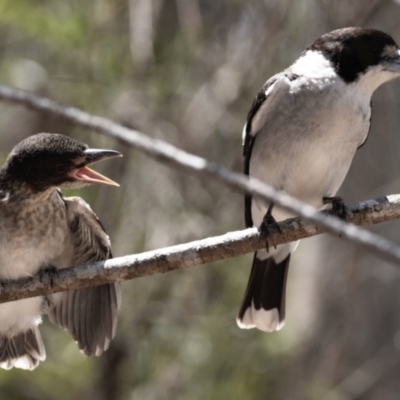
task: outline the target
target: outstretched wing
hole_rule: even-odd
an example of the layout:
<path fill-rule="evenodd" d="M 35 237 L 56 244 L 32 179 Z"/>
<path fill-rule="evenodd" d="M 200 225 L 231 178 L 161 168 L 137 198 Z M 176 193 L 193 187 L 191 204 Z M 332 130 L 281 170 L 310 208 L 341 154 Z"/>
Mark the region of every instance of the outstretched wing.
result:
<path fill-rule="evenodd" d="M 117 314 L 121 301 L 121 292 L 120 283 L 113 283 L 81 289 L 68 291 L 60 294 L 53 309 L 49 313 L 50 320 L 62 327 L 73 336 L 82 352 L 87 355 L 101 355 L 108 347 L 116 332 Z M 112 258 L 110 241 L 100 222 L 87 203 L 78 197 L 63 198 L 66 207 L 68 220 L 74 251 L 72 265 L 81 265 L 92 262 L 100 261 Z"/>

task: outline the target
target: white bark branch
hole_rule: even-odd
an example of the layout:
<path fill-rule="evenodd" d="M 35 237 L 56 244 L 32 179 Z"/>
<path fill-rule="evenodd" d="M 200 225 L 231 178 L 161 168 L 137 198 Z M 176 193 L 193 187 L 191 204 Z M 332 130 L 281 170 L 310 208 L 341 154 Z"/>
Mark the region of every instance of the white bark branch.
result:
<path fill-rule="evenodd" d="M 15 281 L 3 282 L 0 286 L 0 303 L 31 297 L 118 281 L 133 279 L 145 276 L 172 271 L 237 256 L 255 251 L 265 247 L 265 242 L 261 239 L 257 227 L 229 233 L 224 235 L 210 238 L 135 255 L 120 257 L 97 263 L 60 270 L 57 276 L 53 277 L 47 272 L 40 273 L 32 277 Z M 349 222 L 359 225 L 375 224 L 395 219 L 400 217 L 400 195 L 393 195 L 387 197 L 366 201 L 350 207 Z M 325 229 L 311 222 L 298 218 L 293 218 L 280 223 L 282 234 L 272 232 L 268 241 L 271 246 L 306 238 L 325 232 Z"/>
<path fill-rule="evenodd" d="M 0 99 L 20 104 L 32 109 L 61 117 L 80 126 L 108 135 L 133 147 L 153 158 L 172 167 L 194 174 L 219 181 L 237 191 L 247 193 L 279 206 L 304 218 L 310 222 L 297 222 L 301 232 L 305 231 L 303 226 L 308 226 L 309 235 L 294 237 L 287 241 L 284 234 L 279 238 L 271 237 L 271 243 L 282 243 L 326 231 L 340 235 L 355 244 L 362 246 L 377 255 L 400 264 L 400 246 L 377 235 L 343 221 L 326 213 L 321 213 L 312 207 L 255 179 L 234 172 L 200 157 L 190 154 L 162 141 L 151 138 L 140 132 L 126 128 L 105 118 L 91 115 L 76 108 L 62 105 L 49 99 L 38 96 L 28 92 L 0 85 Z M 80 267 L 70 270 L 73 272 L 61 271 L 59 279 L 54 281 L 53 288 L 42 292 L 43 284 L 38 283 L 37 277 L 19 293 L 8 288 L 14 287 L 12 283 L 3 285 L 1 300 L 10 300 L 100 283 L 131 278 L 169 270 L 196 264 L 234 256 L 255 250 L 260 246 L 256 229 L 226 235 L 214 242 L 215 238 L 197 242 L 194 246 L 205 244 L 210 254 L 205 258 L 198 259 L 192 254 L 201 254 L 202 246 L 197 253 L 188 245 L 181 245 L 185 248 L 188 246 L 189 258 L 185 258 L 185 251 L 180 250 L 179 256 L 174 253 L 180 246 L 139 255 L 124 257 L 92 265 L 85 268 Z M 245 250 L 241 247 L 242 234 L 247 238 L 248 232 L 253 232 L 249 240 L 254 243 Z M 215 249 L 227 248 L 229 255 L 221 256 L 214 255 Z M 238 244 L 230 244 L 230 235 L 241 237 Z M 153 268 L 150 259 L 161 265 L 158 270 Z M 388 200 L 392 208 L 397 202 L 397 196 L 394 202 Z M 118 274 L 110 273 L 115 269 L 119 270 Z M 352 217 L 349 222 L 358 223 Z M 137 273 L 147 268 L 148 272 Z M 369 223 L 375 223 L 373 217 Z M 379 203 L 376 207 L 382 207 Z"/>

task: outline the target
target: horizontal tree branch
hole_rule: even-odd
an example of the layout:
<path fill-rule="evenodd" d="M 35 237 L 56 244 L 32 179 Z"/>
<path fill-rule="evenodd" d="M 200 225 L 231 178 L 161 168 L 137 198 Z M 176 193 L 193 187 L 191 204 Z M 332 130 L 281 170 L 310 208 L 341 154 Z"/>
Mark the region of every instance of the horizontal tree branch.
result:
<path fill-rule="evenodd" d="M 51 276 L 51 272 L 44 271 L 32 277 L 15 281 L 3 282 L 0 286 L 0 303 L 63 291 L 158 274 L 233 257 L 256 251 L 265 247 L 265 243 L 261 238 L 257 228 L 250 228 L 245 230 L 228 233 L 224 235 L 201 240 L 135 255 L 120 257 L 101 262 L 60 270 L 57 276 Z M 375 224 L 395 219 L 400 217 L 400 195 L 393 195 L 360 203 L 350 207 L 349 222 L 359 225 Z M 282 233 L 272 232 L 269 238 L 269 245 L 271 246 L 306 238 L 325 232 L 325 228 L 300 218 L 295 218 L 284 221 L 279 224 Z"/>
<path fill-rule="evenodd" d="M 367 249 L 380 256 L 400 265 L 400 246 L 380 236 L 346 223 L 335 217 L 321 214 L 314 208 L 253 178 L 232 172 L 228 169 L 181 150 L 165 142 L 155 139 L 135 130 L 129 129 L 108 119 L 92 115 L 73 107 L 62 105 L 54 101 L 22 90 L 0 85 L 0 99 L 7 101 L 21 104 L 29 108 L 61 117 L 78 125 L 104 134 L 115 138 L 143 152 L 156 160 L 187 172 L 219 181 L 237 191 L 244 192 L 273 203 L 322 227 L 327 231 L 341 235 L 350 241 Z"/>

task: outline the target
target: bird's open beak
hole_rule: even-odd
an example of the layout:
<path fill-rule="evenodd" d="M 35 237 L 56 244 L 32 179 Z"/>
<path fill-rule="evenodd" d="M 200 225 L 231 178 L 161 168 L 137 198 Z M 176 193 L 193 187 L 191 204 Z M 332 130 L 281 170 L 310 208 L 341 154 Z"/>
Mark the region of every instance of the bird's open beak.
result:
<path fill-rule="evenodd" d="M 399 73 L 400 71 L 400 51 L 399 49 L 399 54 L 398 58 L 390 62 L 390 63 L 386 69 L 386 70 L 391 72 L 395 72 Z"/>
<path fill-rule="evenodd" d="M 122 154 L 116 151 L 111 150 L 97 149 L 88 149 L 84 151 L 87 164 L 85 166 L 78 169 L 74 172 L 74 178 L 79 181 L 90 183 L 100 183 L 119 187 L 119 184 L 99 173 L 91 169 L 86 166 L 107 159 L 117 157 L 122 157 Z"/>

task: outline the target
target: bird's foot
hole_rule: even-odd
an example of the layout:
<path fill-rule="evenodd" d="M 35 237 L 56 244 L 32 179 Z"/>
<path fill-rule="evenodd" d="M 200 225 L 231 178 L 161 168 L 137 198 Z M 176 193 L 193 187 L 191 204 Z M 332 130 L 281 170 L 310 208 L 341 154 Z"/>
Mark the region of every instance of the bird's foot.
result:
<path fill-rule="evenodd" d="M 269 251 L 269 237 L 272 232 L 275 232 L 282 233 L 278 223 L 277 222 L 270 212 L 267 212 L 264 217 L 262 222 L 259 228 L 260 234 L 260 240 L 262 240 L 266 242 L 266 249 L 268 253 Z M 276 250 L 276 245 L 274 247 Z"/>
<path fill-rule="evenodd" d="M 51 288 L 52 288 L 54 283 L 54 279 L 58 277 L 59 273 L 58 269 L 54 266 L 53 267 L 52 265 L 41 268 L 39 272 L 39 278 L 41 282 L 45 283 L 49 283 Z"/>
<path fill-rule="evenodd" d="M 346 221 L 348 219 L 350 212 L 348 207 L 342 198 L 338 196 L 333 196 L 335 197 L 323 197 L 323 204 L 331 204 L 333 214 L 339 218 Z"/>

